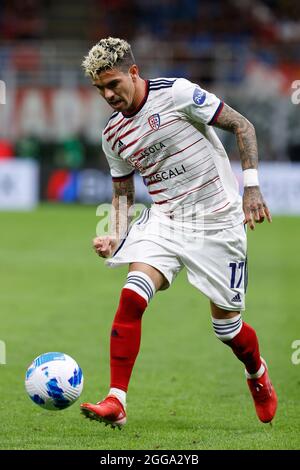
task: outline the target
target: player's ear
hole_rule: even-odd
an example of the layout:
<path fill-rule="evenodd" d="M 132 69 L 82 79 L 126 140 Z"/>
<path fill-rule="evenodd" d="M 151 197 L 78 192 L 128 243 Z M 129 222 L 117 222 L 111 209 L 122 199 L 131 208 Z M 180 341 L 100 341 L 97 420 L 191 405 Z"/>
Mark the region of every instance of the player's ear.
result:
<path fill-rule="evenodd" d="M 133 80 L 134 81 L 136 80 L 139 75 L 138 65 L 134 64 L 129 68 L 129 74 Z"/>

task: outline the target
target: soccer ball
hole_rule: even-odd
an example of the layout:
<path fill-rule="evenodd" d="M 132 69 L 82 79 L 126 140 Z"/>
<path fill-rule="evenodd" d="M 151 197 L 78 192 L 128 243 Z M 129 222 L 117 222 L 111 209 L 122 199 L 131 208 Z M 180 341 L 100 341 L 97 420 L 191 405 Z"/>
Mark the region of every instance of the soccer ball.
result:
<path fill-rule="evenodd" d="M 74 359 L 66 354 L 58 352 L 49 352 L 39 356 L 31 363 L 26 372 L 25 381 L 25 387 L 28 394 L 32 401 L 43 408 L 49 410 L 60 410 L 68 407 L 76 401 L 82 392 L 83 386 L 83 375 L 81 369 Z"/>

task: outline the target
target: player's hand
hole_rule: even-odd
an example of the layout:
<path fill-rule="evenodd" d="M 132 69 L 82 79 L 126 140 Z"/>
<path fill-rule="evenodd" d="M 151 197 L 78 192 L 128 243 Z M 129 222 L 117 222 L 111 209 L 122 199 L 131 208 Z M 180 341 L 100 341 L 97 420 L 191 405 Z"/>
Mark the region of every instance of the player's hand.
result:
<path fill-rule="evenodd" d="M 111 256 L 113 254 L 117 247 L 118 243 L 116 239 L 112 237 L 108 236 L 103 236 L 105 237 L 98 237 L 94 238 L 93 243 L 93 247 L 95 251 L 100 257 L 107 258 Z"/>
<path fill-rule="evenodd" d="M 262 223 L 266 218 L 271 224 L 272 220 L 271 215 L 269 210 L 264 200 L 260 190 L 259 186 L 244 187 L 243 204 L 243 208 L 245 216 L 244 224 L 248 224 L 251 230 L 255 230 L 255 223 Z"/>

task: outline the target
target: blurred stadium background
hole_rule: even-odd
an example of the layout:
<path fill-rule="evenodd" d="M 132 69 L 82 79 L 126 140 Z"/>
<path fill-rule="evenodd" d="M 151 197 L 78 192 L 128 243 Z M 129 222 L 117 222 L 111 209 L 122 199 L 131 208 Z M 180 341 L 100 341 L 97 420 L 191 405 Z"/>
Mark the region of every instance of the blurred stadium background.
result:
<path fill-rule="evenodd" d="M 300 214 L 300 93 L 296 83 L 300 78 L 300 2 L 295 0 L 94 0 L 0 0 L 0 313 L 0 412 L 2 429 L 0 449 L 300 449 L 299 355 L 292 345 L 300 337 L 299 324 L 299 217 L 286 217 Z M 96 228 L 96 206 L 111 197 L 111 181 L 101 146 L 101 132 L 110 112 L 81 70 L 82 58 L 96 41 L 108 35 L 127 38 L 131 43 L 143 77 L 184 76 L 209 89 L 246 116 L 255 124 L 259 143 L 260 175 L 263 191 L 275 217 L 272 225 L 264 224 L 248 236 L 250 277 L 245 318 L 257 331 L 279 395 L 279 411 L 273 427 L 264 427 L 257 420 L 245 384 L 243 370 L 229 350 L 213 337 L 207 300 L 188 284 L 183 273 L 177 278 L 175 286 L 154 299 L 145 315 L 142 346 L 130 386 L 128 428 L 117 436 L 109 429 L 81 420 L 77 404 L 58 414 L 42 411 L 25 396 L 23 374 L 35 356 L 48 351 L 62 351 L 74 357 L 82 367 L 86 379 L 82 401 L 97 401 L 106 394 L 109 377 L 109 338 L 111 323 L 127 270 L 109 270 L 94 254 L 90 244 Z M 237 149 L 232 135 L 219 132 L 240 179 Z M 138 201 L 145 198 L 142 180 L 137 178 Z"/>
<path fill-rule="evenodd" d="M 143 77 L 150 78 L 161 76 L 184 76 L 209 89 L 249 118 L 255 124 L 259 142 L 260 162 L 276 162 L 277 169 L 272 174 L 272 190 L 268 176 L 263 176 L 263 186 L 274 212 L 300 213 L 300 184 L 299 167 L 288 164 L 300 161 L 300 117 L 295 80 L 300 79 L 300 3 L 296 0 L 139 0 L 90 0 L 75 2 L 68 0 L 0 0 L 0 80 L 6 84 L 6 100 L 0 106 L 0 208 L 27 208 L 37 200 L 95 203 L 110 199 L 110 182 L 107 176 L 107 166 L 101 150 L 101 130 L 111 113 L 84 76 L 80 65 L 83 57 L 95 42 L 108 35 L 126 37 L 131 43 Z M 227 133 L 220 134 L 232 160 L 239 160 L 233 136 Z M 138 197 L 144 198 L 143 185 L 138 181 Z M 36 191 L 33 182 L 36 178 L 38 182 Z M 18 169 L 14 162 L 22 162 Z M 293 92 L 297 101 L 292 102 Z"/>

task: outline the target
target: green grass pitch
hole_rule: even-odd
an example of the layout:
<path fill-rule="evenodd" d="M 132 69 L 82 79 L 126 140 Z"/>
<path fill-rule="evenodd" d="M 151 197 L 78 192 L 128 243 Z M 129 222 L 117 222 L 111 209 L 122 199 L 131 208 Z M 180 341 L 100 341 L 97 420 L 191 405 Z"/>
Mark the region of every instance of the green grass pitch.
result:
<path fill-rule="evenodd" d="M 299 256 L 298 251 L 300 218 L 275 218 L 272 225 L 264 224 L 248 235 L 249 245 L 249 283 L 245 319 L 256 329 L 260 339 L 261 350 L 268 362 L 271 376 L 279 395 L 279 408 L 273 426 L 261 424 L 258 420 L 245 381 L 242 364 L 235 358 L 229 349 L 216 339 L 212 331 L 207 299 L 187 283 L 184 271 L 168 291 L 158 294 L 144 315 L 142 346 L 133 374 L 128 396 L 128 424 L 121 432 L 83 418 L 79 412 L 79 401 L 67 410 L 54 412 L 44 411 L 28 398 L 24 389 L 24 376 L 27 366 L 37 355 L 49 351 L 62 351 L 74 357 L 83 369 L 85 384 L 80 401 L 97 401 L 106 395 L 109 378 L 109 336 L 111 324 L 127 269 L 108 269 L 90 248 L 97 221 L 94 208 L 88 207 L 46 205 L 31 213 L 1 213 L 0 290 L 0 339 L 6 343 L 7 365 L 0 365 L 0 393 L 1 449 L 204 449 L 300 449 L 300 365 L 292 365 L 292 342 L 300 337 L 299 302 Z"/>

